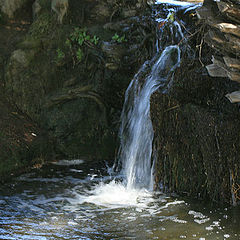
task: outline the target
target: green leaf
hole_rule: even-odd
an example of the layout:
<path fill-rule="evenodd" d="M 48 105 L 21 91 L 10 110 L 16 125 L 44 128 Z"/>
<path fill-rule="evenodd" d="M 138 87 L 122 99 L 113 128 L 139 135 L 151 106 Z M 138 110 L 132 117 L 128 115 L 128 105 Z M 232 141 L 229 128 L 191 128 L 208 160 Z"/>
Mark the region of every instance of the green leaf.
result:
<path fill-rule="evenodd" d="M 67 39 L 65 42 L 66 46 L 70 47 L 71 49 L 72 45 L 72 44 L 70 40 L 71 39 Z"/>
<path fill-rule="evenodd" d="M 76 56 L 78 61 L 81 62 L 83 57 L 83 52 L 81 48 L 78 48 L 77 53 L 76 51 Z"/>

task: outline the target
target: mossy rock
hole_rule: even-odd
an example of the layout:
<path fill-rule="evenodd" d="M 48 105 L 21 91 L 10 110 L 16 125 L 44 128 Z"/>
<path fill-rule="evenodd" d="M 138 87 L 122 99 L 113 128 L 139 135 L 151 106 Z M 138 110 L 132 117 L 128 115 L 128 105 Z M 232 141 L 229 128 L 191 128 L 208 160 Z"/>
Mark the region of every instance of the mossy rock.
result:
<path fill-rule="evenodd" d="M 53 152 L 52 145 L 50 144 L 46 134 L 43 133 L 27 116 L 23 114 L 17 109 L 9 103 L 6 99 L 5 95 L 0 92 L 0 109 L 1 113 L 0 124 L 0 180 L 2 180 L 10 177 L 10 176 L 23 171 L 29 170 L 30 167 L 34 165 L 34 159 L 41 158 L 44 162 L 48 159 Z"/>
<path fill-rule="evenodd" d="M 55 139 L 57 139 L 58 152 L 66 156 L 89 156 L 103 158 L 108 158 L 114 156 L 115 148 L 115 134 L 113 134 L 107 126 L 105 113 L 96 102 L 91 99 L 79 98 L 50 108 L 45 110 L 43 118 L 45 119 L 44 123 Z"/>

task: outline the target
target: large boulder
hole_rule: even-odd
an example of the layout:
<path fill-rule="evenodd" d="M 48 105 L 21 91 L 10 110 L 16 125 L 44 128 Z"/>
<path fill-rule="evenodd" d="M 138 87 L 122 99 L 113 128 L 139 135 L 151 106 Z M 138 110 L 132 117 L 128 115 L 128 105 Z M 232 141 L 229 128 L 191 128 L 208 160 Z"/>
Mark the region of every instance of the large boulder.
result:
<path fill-rule="evenodd" d="M 137 12 L 121 15 L 120 13 L 123 7 L 116 0 L 96 1 L 82 0 L 84 1 L 73 0 L 69 2 L 68 17 L 57 12 L 53 3 L 67 3 L 68 1 L 30 0 L 28 7 L 31 15 L 30 25 L 27 32 L 23 38 L 15 38 L 11 49 L 6 49 L 2 65 L 0 62 L 0 79 L 7 97 L 20 111 L 48 133 L 54 141 L 52 142 L 56 153 L 64 157 L 73 158 L 87 155 L 88 158 L 113 160 L 116 152 L 119 121 L 125 90 L 135 71 L 152 50 L 148 48 L 151 46 L 150 37 L 146 38 L 145 33 L 151 31 L 151 17 L 149 21 L 130 17 Z M 104 29 L 104 25 L 108 22 L 122 22 L 124 16 L 124 28 L 112 29 Z M 18 29 L 22 21 L 10 21 L 6 24 L 16 24 Z M 131 36 L 136 36 L 136 31 L 139 37 L 135 40 L 130 41 Z M 0 48 L 4 49 L 5 41 L 0 41 Z M 20 9 L 13 12 L 11 16 L 15 16 Z M 130 9 L 134 9 L 135 3 L 131 3 Z M 128 3 L 124 3 L 124 8 L 128 10 Z M 22 33 L 24 31 L 18 31 L 15 35 Z M 57 23 L 57 15 L 61 17 Z"/>
<path fill-rule="evenodd" d="M 6 14 L 9 18 L 13 18 L 15 14 L 18 10 L 20 10 L 25 6 L 28 4 L 29 4 L 29 0 L 0 0 L 0 8 L 3 13 Z"/>
<path fill-rule="evenodd" d="M 156 183 L 163 191 L 170 192 L 176 192 L 180 194 L 205 199 L 210 199 L 215 202 L 227 203 L 235 205 L 239 202 L 240 196 L 239 186 L 240 182 L 239 168 L 240 164 L 239 160 L 240 148 L 239 150 L 240 138 L 239 131 L 240 127 L 239 120 L 240 115 L 238 107 L 232 105 L 224 96 L 226 91 L 231 91 L 236 87 L 237 83 L 233 82 L 228 82 L 223 78 L 214 79 L 208 76 L 207 72 L 205 67 L 200 65 L 198 57 L 194 60 L 183 55 L 180 68 L 175 73 L 174 81 L 170 90 L 166 93 L 157 92 L 152 96 L 151 103 L 151 109 L 154 131 L 155 135 L 154 144 L 155 153 L 157 157 L 155 174 L 156 178 Z M 211 60 L 211 51 L 207 45 L 203 46 L 202 61 L 206 66 Z"/>
<path fill-rule="evenodd" d="M 53 153 L 52 144 L 49 144 L 48 138 L 46 136 L 36 124 L 20 111 L 6 100 L 6 96 L 0 91 L 0 110 L 1 114 L 0 123 L 0 181 L 10 177 L 17 173 L 28 170 L 32 167 L 40 167 L 50 156 Z"/>

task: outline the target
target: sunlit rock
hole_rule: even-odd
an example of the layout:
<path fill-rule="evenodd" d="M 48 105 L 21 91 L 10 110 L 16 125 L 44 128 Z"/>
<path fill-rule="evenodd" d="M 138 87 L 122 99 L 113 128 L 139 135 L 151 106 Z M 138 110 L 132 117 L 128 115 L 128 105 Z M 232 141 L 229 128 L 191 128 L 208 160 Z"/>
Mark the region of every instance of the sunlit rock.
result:
<path fill-rule="evenodd" d="M 6 14 L 9 18 L 13 18 L 16 11 L 22 8 L 28 1 L 29 0 L 0 0 L 0 7 L 2 12 Z"/>
<path fill-rule="evenodd" d="M 225 95 L 229 100 L 231 103 L 235 103 L 240 102 L 240 91 L 234 91 L 236 92 L 229 93 Z"/>
<path fill-rule="evenodd" d="M 62 24 L 63 18 L 66 14 L 67 13 L 69 4 L 68 5 L 68 0 L 52 0 L 51 5 L 52 10 L 57 13 L 58 17 L 58 21 L 61 25 Z"/>

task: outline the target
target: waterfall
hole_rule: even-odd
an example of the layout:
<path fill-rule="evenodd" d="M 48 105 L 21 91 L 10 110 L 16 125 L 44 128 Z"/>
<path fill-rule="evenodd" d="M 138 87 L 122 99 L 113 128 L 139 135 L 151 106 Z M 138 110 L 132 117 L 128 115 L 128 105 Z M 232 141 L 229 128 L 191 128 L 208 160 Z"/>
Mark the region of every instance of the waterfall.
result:
<path fill-rule="evenodd" d="M 152 145 L 154 134 L 150 114 L 150 100 L 151 96 L 155 91 L 159 91 L 165 93 L 170 87 L 174 77 L 174 73 L 176 69 L 180 64 L 180 59 L 181 51 L 189 51 L 181 27 L 182 22 L 176 20 L 175 11 L 177 10 L 172 8 L 165 11 L 165 17 L 159 18 L 159 10 L 155 12 L 156 17 L 157 31 L 156 53 L 152 60 L 145 62 L 130 83 L 126 91 L 124 104 L 121 116 L 121 123 L 119 132 L 120 142 L 120 146 L 118 156 L 114 165 L 109 171 L 111 178 L 115 172 L 113 180 L 107 183 L 102 182 L 89 191 L 87 196 L 83 196 L 83 201 L 106 206 L 112 205 L 117 206 L 137 206 L 146 207 L 152 198 L 152 194 L 154 179 L 153 173 L 154 169 L 155 159 L 152 155 Z M 182 45 L 180 50 L 179 45 Z"/>
<path fill-rule="evenodd" d="M 121 173 L 124 179 L 124 183 L 128 189 L 135 188 L 153 189 L 153 178 L 152 174 L 153 170 L 152 163 L 152 143 L 154 134 L 150 114 L 150 96 L 158 89 L 163 92 L 166 91 L 170 84 L 175 70 L 180 65 L 180 49 L 177 44 L 185 41 L 185 39 L 179 22 L 175 20 L 175 9 L 171 8 L 166 13 L 165 18 L 159 18 L 155 20 L 162 27 L 158 29 L 156 47 L 157 52 L 151 61 L 146 61 L 135 76 L 126 91 L 124 104 L 121 116 L 120 137 L 120 147 L 118 159 L 118 165 L 121 169 Z M 156 16 L 158 13 L 156 10 Z"/>
<path fill-rule="evenodd" d="M 172 74 L 180 62 L 180 48 L 176 45 L 172 45 L 165 48 L 165 49 L 161 54 L 157 53 L 153 60 L 144 64 L 131 82 L 126 92 L 124 105 L 121 117 L 120 137 L 121 143 L 119 157 L 122 168 L 122 173 L 125 179 L 127 188 L 134 188 L 143 187 L 148 189 L 151 188 L 151 161 L 152 151 L 153 129 L 150 114 L 150 98 L 153 92 L 160 88 L 160 89 L 164 89 L 168 84 Z M 142 79 L 142 74 L 150 68 L 150 72 L 146 77 L 146 79 Z"/>

